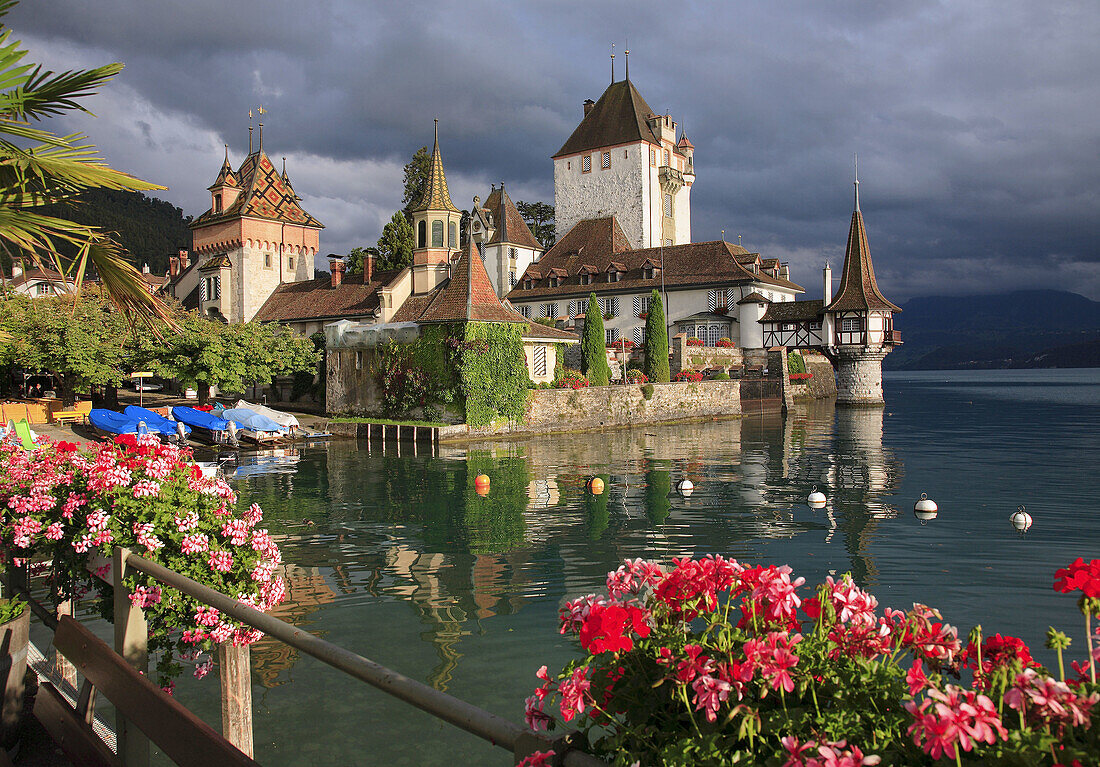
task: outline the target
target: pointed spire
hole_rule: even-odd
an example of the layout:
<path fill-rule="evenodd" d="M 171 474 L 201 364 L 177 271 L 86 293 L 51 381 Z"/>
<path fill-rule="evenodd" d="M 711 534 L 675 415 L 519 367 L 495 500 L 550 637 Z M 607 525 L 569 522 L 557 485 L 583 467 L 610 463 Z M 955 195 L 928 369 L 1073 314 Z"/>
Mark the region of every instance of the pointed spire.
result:
<path fill-rule="evenodd" d="M 854 211 L 860 212 L 859 197 L 858 163 L 858 154 L 855 154 L 854 165 L 855 170 L 854 175 L 854 187 L 855 191 L 854 198 Z"/>
<path fill-rule="evenodd" d="M 410 212 L 418 212 L 432 210 L 442 210 L 457 213 L 461 212 L 453 203 L 449 195 L 438 138 L 438 120 L 436 118 L 434 144 L 430 162 L 429 175 L 424 193 L 417 205 L 411 208 Z"/>
<path fill-rule="evenodd" d="M 611 53 L 610 57 L 611 61 L 611 82 L 613 85 L 615 81 L 614 76 L 614 64 L 615 54 L 614 52 L 615 44 L 611 42 Z"/>
<path fill-rule="evenodd" d="M 625 78 L 628 82 L 630 80 L 629 75 L 629 43 L 627 38 L 627 46 L 625 50 Z"/>
<path fill-rule="evenodd" d="M 839 288 L 836 295 L 826 309 L 830 311 L 902 311 L 897 306 L 885 298 L 878 287 L 868 246 L 865 226 L 858 200 L 858 180 L 855 180 L 855 202 L 841 275 Z"/>
<path fill-rule="evenodd" d="M 259 144 L 258 149 L 261 153 L 263 150 L 263 123 L 259 121 L 258 126 L 259 130 L 258 135 L 258 140 Z"/>
<path fill-rule="evenodd" d="M 225 151 L 224 160 L 223 164 L 226 166 L 229 166 L 228 149 L 228 145 L 227 142 L 224 146 Z"/>
<path fill-rule="evenodd" d="M 253 127 L 250 123 L 249 130 L 249 155 L 253 154 Z M 250 119 L 251 117 L 251 111 L 250 113 Z"/>

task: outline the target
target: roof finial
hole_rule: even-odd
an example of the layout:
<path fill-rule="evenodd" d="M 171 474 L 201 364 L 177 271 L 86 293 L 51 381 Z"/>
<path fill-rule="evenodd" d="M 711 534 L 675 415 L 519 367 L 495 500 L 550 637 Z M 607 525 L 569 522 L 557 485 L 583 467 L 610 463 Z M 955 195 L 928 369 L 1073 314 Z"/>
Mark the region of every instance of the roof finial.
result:
<path fill-rule="evenodd" d="M 625 78 L 628 82 L 629 80 L 629 42 L 627 37 L 625 53 L 626 65 L 625 63 L 626 73 Z"/>
<path fill-rule="evenodd" d="M 438 122 L 439 122 L 438 118 L 434 118 L 434 139 L 435 149 L 438 149 Z"/>
<path fill-rule="evenodd" d="M 253 154 L 253 131 L 254 129 L 251 123 L 248 129 L 249 133 L 249 155 Z M 250 119 L 251 117 L 251 109 L 250 111 Z"/>
<path fill-rule="evenodd" d="M 258 126 L 259 130 L 258 135 L 258 147 L 259 151 L 262 151 L 263 131 L 263 123 L 259 121 Z"/>
<path fill-rule="evenodd" d="M 854 188 L 854 209 L 857 213 L 860 211 L 859 196 L 858 166 L 858 154 L 856 152 L 854 162 L 855 173 Z"/>
<path fill-rule="evenodd" d="M 721 231 L 721 238 L 723 242 L 725 242 L 725 238 L 724 240 L 725 235 L 725 231 L 723 228 Z"/>
<path fill-rule="evenodd" d="M 615 82 L 614 77 L 614 64 L 615 54 L 614 52 L 615 44 L 611 42 L 611 56 L 610 54 L 611 62 L 611 81 L 612 85 Z"/>
<path fill-rule="evenodd" d="M 228 158 L 228 144 L 224 144 L 225 150 L 225 154 L 224 161 L 227 165 L 229 161 Z"/>
<path fill-rule="evenodd" d="M 738 234 L 738 245 L 740 246 L 742 242 L 742 235 L 740 234 Z"/>

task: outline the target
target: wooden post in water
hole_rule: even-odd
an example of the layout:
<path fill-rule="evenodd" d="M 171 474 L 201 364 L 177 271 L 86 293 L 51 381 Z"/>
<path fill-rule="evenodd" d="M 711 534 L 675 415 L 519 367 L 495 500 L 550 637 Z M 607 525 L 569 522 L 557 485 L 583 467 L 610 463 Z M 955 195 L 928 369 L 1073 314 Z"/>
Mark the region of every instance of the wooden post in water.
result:
<path fill-rule="evenodd" d="M 234 646 L 230 643 L 222 643 L 219 647 L 219 663 L 221 686 L 222 732 L 224 737 L 249 757 L 254 757 L 252 691 L 250 649 L 248 645 Z"/>
<path fill-rule="evenodd" d="M 114 598 L 114 633 L 115 651 L 139 672 L 146 673 L 148 669 L 147 623 L 142 609 L 130 601 L 130 593 L 123 580 L 127 573 L 126 560 L 130 553 L 128 549 L 116 547 L 113 558 L 112 575 Z M 150 754 L 149 739 L 116 709 L 116 725 L 117 753 L 123 767 L 148 767 Z"/>

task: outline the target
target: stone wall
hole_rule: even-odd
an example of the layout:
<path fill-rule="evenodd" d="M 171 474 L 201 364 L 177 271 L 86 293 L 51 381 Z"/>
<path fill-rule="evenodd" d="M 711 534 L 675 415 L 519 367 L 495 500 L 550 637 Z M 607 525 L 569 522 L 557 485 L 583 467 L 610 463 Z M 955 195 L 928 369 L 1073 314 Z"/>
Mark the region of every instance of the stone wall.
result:
<path fill-rule="evenodd" d="M 379 351 L 375 347 L 358 349 L 328 348 L 326 366 L 327 383 L 326 392 L 326 412 L 336 414 L 374 412 L 380 407 L 382 394 L 377 378 L 381 363 Z"/>
<path fill-rule="evenodd" d="M 884 404 L 882 385 L 882 361 L 890 348 L 840 347 L 838 349 L 837 388 L 837 404 L 852 406 L 880 406 Z"/>
<path fill-rule="evenodd" d="M 806 365 L 807 372 L 813 373 L 813 377 L 804 382 L 791 384 L 792 392 L 795 400 L 836 398 L 837 394 L 835 371 L 829 360 L 819 353 L 802 351 L 802 355 Z"/>
<path fill-rule="evenodd" d="M 685 334 L 676 334 L 670 340 L 671 353 L 670 372 L 672 376 L 685 369 L 722 368 L 727 371 L 732 367 L 739 367 L 744 364 L 744 353 L 742 349 L 736 348 L 705 346 L 687 346 Z"/>
<path fill-rule="evenodd" d="M 652 384 L 652 398 L 646 399 L 643 386 L 607 386 L 575 390 L 567 389 L 534 390 L 530 392 L 525 424 L 503 424 L 482 429 L 469 429 L 465 436 L 484 436 L 496 434 L 544 433 L 635 426 L 641 424 L 732 417 L 741 415 L 740 381 L 704 381 L 697 383 Z"/>

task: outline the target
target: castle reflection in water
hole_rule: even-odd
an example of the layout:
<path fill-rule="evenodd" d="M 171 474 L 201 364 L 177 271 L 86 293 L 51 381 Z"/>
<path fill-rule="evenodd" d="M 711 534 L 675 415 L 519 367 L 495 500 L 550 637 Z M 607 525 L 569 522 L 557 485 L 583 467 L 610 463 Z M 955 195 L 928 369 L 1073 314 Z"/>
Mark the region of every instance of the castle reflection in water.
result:
<path fill-rule="evenodd" d="M 887 500 L 898 488 L 902 472 L 901 462 L 883 444 L 883 409 L 834 409 L 832 403 L 812 403 L 787 414 L 755 414 L 736 420 L 442 447 L 436 456 L 382 454 L 378 446 L 344 441 L 301 451 L 295 472 L 250 475 L 240 483 L 243 494 L 264 506 L 268 523 L 283 549 L 290 597 L 273 614 L 308 630 L 318 630 L 322 611 L 334 609 L 368 612 L 387 602 L 411 607 L 438 659 L 427 680 L 438 689 L 446 689 L 461 658 L 463 639 L 497 616 L 514 614 L 532 603 L 546 603 L 600 590 L 604 575 L 625 558 L 643 557 L 668 562 L 674 557 L 717 553 L 759 563 L 774 542 L 798 571 L 800 535 L 844 549 L 843 561 L 859 583 L 873 586 L 878 576 L 870 550 L 878 527 L 899 513 Z M 258 678 L 268 688 L 286 681 L 298 654 L 280 643 L 264 640 L 252 649 Z M 811 512 L 804 500 L 814 484 L 829 496 L 826 509 Z M 474 477 L 483 472 L 492 478 L 491 492 L 483 498 L 474 491 Z M 585 492 L 585 482 L 595 474 L 604 478 L 606 491 L 597 497 Z M 691 497 L 681 497 L 675 486 L 684 478 L 696 485 Z"/>

